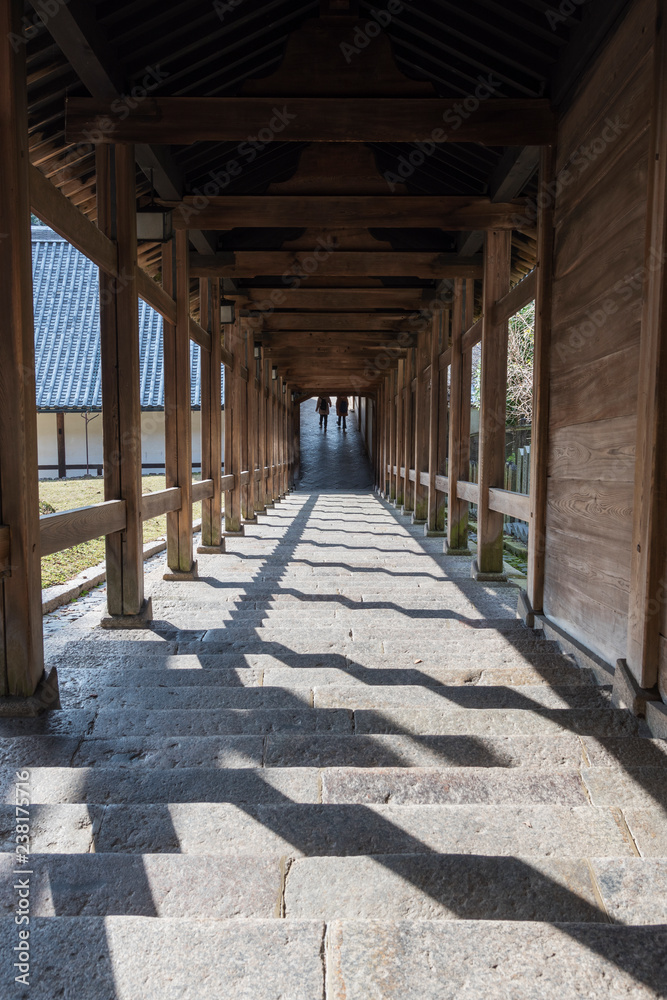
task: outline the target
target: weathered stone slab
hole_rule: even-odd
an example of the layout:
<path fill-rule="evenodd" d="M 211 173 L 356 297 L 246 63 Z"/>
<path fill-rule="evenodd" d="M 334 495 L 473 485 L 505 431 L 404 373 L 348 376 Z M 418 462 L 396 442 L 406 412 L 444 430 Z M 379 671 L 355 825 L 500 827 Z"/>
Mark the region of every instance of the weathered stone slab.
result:
<path fill-rule="evenodd" d="M 536 706 L 555 709 L 582 708 L 601 708 L 607 705 L 604 689 L 590 687 L 554 688 L 543 686 L 525 686 L 520 689 L 489 685 L 479 686 L 427 686 L 416 683 L 390 686 L 374 684 L 370 678 L 366 685 L 348 686 L 344 685 L 317 687 L 314 691 L 314 707 L 319 708 L 346 708 L 356 710 L 378 710 L 413 707 L 443 709 L 461 708 L 472 709 L 522 709 L 529 710 Z"/>
<path fill-rule="evenodd" d="M 591 864 L 606 909 L 612 921 L 633 925 L 660 924 L 667 925 L 667 860 L 631 858 L 624 859 L 608 858 L 593 858 Z"/>
<path fill-rule="evenodd" d="M 309 919 L 338 920 L 371 919 L 382 913 L 394 920 L 498 920 L 607 922 L 607 915 L 599 906 L 587 861 L 577 859 L 557 860 L 441 855 L 387 855 L 380 857 L 296 859 L 289 868 L 285 889 L 285 914 L 288 919 Z"/>
<path fill-rule="evenodd" d="M 295 766 L 318 767 L 495 767 L 579 767 L 583 758 L 581 744 L 575 735 L 543 736 L 503 736 L 489 737 L 463 736 L 421 736 L 413 737 L 397 735 L 311 736 L 270 734 L 267 738 L 265 763 L 267 767 L 291 767 Z"/>
<path fill-rule="evenodd" d="M 30 778 L 31 803 L 111 803 L 230 802 L 241 804 L 275 803 L 279 804 L 291 802 L 316 803 L 320 800 L 319 773 L 316 769 L 253 769 L 185 768 L 138 770 L 125 767 L 61 768 L 32 768 Z M 9 803 L 14 799 L 15 770 L 2 769 L 0 773 L 0 794 L 4 802 Z"/>
<path fill-rule="evenodd" d="M 479 687 L 492 686 L 555 686 L 589 688 L 592 680 L 586 673 L 566 665 L 546 666 L 540 669 L 524 666 L 480 670 L 469 667 L 428 667 L 418 664 L 406 668 L 386 666 L 366 667 L 351 662 L 347 666 L 315 667 L 300 667 L 297 661 L 291 668 L 274 662 L 265 669 L 263 683 L 271 686 L 321 688 L 328 685 L 364 687 L 368 685 L 389 686 L 415 685 L 422 687 L 460 686 L 467 685 Z"/>
<path fill-rule="evenodd" d="M 593 767 L 607 767 L 619 765 L 623 767 L 667 767 L 667 742 L 661 740 L 642 738 L 593 737 L 583 736 L 582 740 L 588 760 Z"/>
<path fill-rule="evenodd" d="M 401 768 L 372 769 L 330 768 L 322 772 L 322 803 L 368 803 L 402 805 L 497 803 L 495 804 L 552 804 L 576 806 L 585 805 L 589 802 L 578 771 L 561 768 L 554 773 L 545 773 L 543 768 L 447 768 L 443 769 Z"/>
<path fill-rule="evenodd" d="M 105 806 L 104 819 L 95 843 L 97 852 L 240 855 L 265 853 L 316 856 L 333 856 L 420 853 L 441 853 L 547 857 L 632 856 L 634 850 L 610 811 L 593 807 L 529 806 L 476 806 L 288 805 L 237 806 L 232 804 L 150 804 L 136 810 L 116 805 Z"/>
<path fill-rule="evenodd" d="M 104 807 L 97 805 L 81 805 L 55 804 L 57 805 L 31 805 L 29 818 L 31 853 L 88 853 L 92 848 L 96 831 L 99 827 Z M 0 852 L 7 853 L 15 851 L 16 843 L 16 822 L 14 805 L 0 805 Z"/>
<path fill-rule="evenodd" d="M 106 916 L 115 915 L 206 919 L 259 918 L 270 919 L 279 916 L 283 861 L 279 858 L 240 857 L 232 859 L 226 858 L 161 855 L 136 856 L 116 854 L 32 855 L 31 866 L 34 872 L 31 917 L 78 916 Z M 0 881 L 10 885 L 14 863 L 13 855 L 0 855 Z M 0 916 L 12 916 L 16 903 L 11 892 L 0 894 Z"/>
<path fill-rule="evenodd" d="M 265 739 L 261 736 L 235 736 L 183 737 L 155 735 L 150 737 L 140 736 L 111 739 L 84 739 L 77 748 L 72 761 L 74 766 L 81 767 L 175 768 L 186 767 L 245 768 L 262 767 Z"/>
<path fill-rule="evenodd" d="M 104 709 L 96 716 L 92 735 L 100 739 L 138 735 L 143 737 L 163 735 L 178 736 L 255 735 L 277 732 L 353 732 L 353 714 L 345 710 L 321 710 L 296 708 L 271 710 L 267 709 L 248 710 L 240 709 L 201 710 L 197 711 L 124 709 L 122 713 L 112 709 Z"/>
<path fill-rule="evenodd" d="M 119 687 L 98 687 L 95 692 L 99 709 L 122 711 L 133 709 L 192 711 L 220 709 L 289 709 L 312 708 L 312 693 L 306 688 L 291 690 L 282 687 L 256 686 L 242 686 L 228 687 L 211 685 L 190 687 L 152 687 L 140 685 L 127 689 Z"/>
<path fill-rule="evenodd" d="M 94 718 L 94 711 L 75 710 L 49 711 L 38 717 L 28 718 L 0 718 L 0 739 L 8 739 L 26 736 L 81 736 L 87 732 Z"/>
<path fill-rule="evenodd" d="M 417 735 L 466 734 L 484 736 L 522 734 L 559 734 L 565 731 L 593 735 L 636 735 L 638 721 L 625 710 L 597 709 L 563 709 L 519 710 L 515 709 L 441 710 L 408 708 L 379 711 L 355 711 L 355 732 L 360 733 L 409 733 Z"/>
<path fill-rule="evenodd" d="M 624 810 L 625 819 L 639 851 L 643 858 L 667 858 L 667 815 L 665 809 L 658 805 L 645 807 L 631 807 Z"/>
<path fill-rule="evenodd" d="M 0 738 L 0 767 L 18 769 L 23 769 L 32 767 L 69 766 L 81 741 L 80 736 L 23 736 L 8 738 Z"/>
<path fill-rule="evenodd" d="M 49 960 L 34 967 L 41 973 L 32 978 L 30 987 L 17 987 L 13 995 L 22 1000 L 112 1000 L 266 1000 L 312 1000 L 323 996 L 324 969 L 321 955 L 324 927 L 316 922 L 238 920 L 225 922 L 134 917 L 81 917 L 73 919 L 36 918 L 32 928 L 41 953 Z M 13 953 L 8 945 L 0 950 L 0 974 L 4 982 L 13 982 Z M 9 944 L 15 941 L 13 918 L 5 918 L 0 926 L 3 938 Z"/>
<path fill-rule="evenodd" d="M 623 808 L 661 805 L 667 809 L 667 774 L 664 767 L 624 767 L 618 766 L 607 768 L 599 767 L 583 768 L 582 775 L 592 801 L 596 805 Z"/>
<path fill-rule="evenodd" d="M 571 923 L 555 927 L 545 923 L 470 921 L 447 924 L 441 921 L 383 923 L 376 921 L 337 921 L 328 928 L 327 943 L 328 967 L 328 1000 L 369 1000 L 372 988 L 382 1000 L 542 1000 L 585 997 L 609 1000 L 661 1000 L 667 990 L 667 928 L 629 928 L 598 924 Z"/>

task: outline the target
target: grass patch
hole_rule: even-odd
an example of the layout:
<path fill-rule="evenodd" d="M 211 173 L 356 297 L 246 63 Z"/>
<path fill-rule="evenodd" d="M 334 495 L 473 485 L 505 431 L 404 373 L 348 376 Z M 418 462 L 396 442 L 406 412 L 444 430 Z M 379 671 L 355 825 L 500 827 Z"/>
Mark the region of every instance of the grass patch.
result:
<path fill-rule="evenodd" d="M 99 503 L 104 500 L 103 478 L 83 479 L 72 478 L 65 480 L 44 480 L 39 483 L 40 514 L 74 509 Z M 105 540 L 101 537 L 42 558 L 42 588 L 65 583 L 83 571 L 105 560 Z M 166 533 L 166 514 L 143 523 L 143 541 L 147 542 L 162 538 Z M 142 493 L 151 493 L 165 489 L 165 475 L 148 475 L 142 477 Z M 201 516 L 201 503 L 193 504 L 193 519 L 198 520 Z M 195 474 L 192 479 L 200 479 L 199 475 Z"/>

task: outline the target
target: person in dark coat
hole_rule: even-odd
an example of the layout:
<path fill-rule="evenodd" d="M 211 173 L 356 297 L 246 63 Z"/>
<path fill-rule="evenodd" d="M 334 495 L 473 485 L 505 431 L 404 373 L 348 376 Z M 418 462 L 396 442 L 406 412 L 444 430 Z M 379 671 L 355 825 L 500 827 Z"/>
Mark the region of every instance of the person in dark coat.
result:
<path fill-rule="evenodd" d="M 336 404 L 337 422 L 337 426 L 340 427 L 342 422 L 343 430 L 346 431 L 346 420 L 349 408 L 348 397 L 344 396 L 338 396 Z"/>
<path fill-rule="evenodd" d="M 320 429 L 323 425 L 326 432 L 329 412 L 332 404 L 330 397 L 318 397 L 317 401 L 316 410 L 320 417 Z"/>

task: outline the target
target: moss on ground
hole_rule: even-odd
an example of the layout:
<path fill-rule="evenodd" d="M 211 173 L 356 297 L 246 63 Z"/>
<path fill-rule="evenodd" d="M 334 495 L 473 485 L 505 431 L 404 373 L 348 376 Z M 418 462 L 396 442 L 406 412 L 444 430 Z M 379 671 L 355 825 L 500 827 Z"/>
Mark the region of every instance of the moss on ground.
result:
<path fill-rule="evenodd" d="M 104 500 L 104 487 L 102 478 L 83 479 L 72 478 L 65 480 L 44 480 L 39 483 L 40 514 L 74 509 L 99 503 Z M 105 555 L 104 536 L 42 558 L 42 587 L 48 587 L 64 583 L 76 576 L 81 572 L 104 561 Z M 166 534 L 166 515 L 144 522 L 143 535 L 144 542 L 155 541 Z M 165 488 L 165 477 L 158 475 L 142 476 L 143 493 L 152 493 Z M 201 502 L 193 505 L 193 516 L 196 521 L 201 517 Z M 195 479 L 201 478 L 196 474 Z"/>

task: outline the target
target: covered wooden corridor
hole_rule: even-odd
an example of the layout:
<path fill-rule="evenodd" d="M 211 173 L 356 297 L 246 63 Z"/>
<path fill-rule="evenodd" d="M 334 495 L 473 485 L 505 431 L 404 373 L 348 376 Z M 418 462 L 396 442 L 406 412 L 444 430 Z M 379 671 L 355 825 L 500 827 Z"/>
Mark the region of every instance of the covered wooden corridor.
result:
<path fill-rule="evenodd" d="M 667 735 L 667 465 L 663 440 L 667 417 L 667 31 L 664 0 L 467 0 L 390 0 L 379 9 L 366 0 L 173 0 L 0 0 L 0 717 L 0 749 L 9 768 L 36 768 L 36 853 L 132 855 L 122 886 L 169 852 L 236 859 L 252 853 L 249 879 L 263 901 L 204 914 L 232 924 L 201 930 L 200 983 L 220 944 L 237 971 L 211 985 L 211 997 L 332 998 L 534 996 L 550 954 L 564 956 L 545 995 L 578 995 L 577 968 L 588 993 L 658 998 L 666 992 L 664 910 L 642 898 L 664 897 L 664 739 Z M 104 503 L 39 518 L 30 213 L 70 242 L 99 268 Z M 112 894 L 116 861 L 105 858 L 104 900 L 89 907 L 65 887 L 63 908 L 39 901 L 45 950 L 90 939 L 101 978 L 86 993 L 63 965 L 29 995 L 109 1000 L 151 996 L 147 971 L 137 992 L 134 966 L 116 960 L 130 936 L 147 933 L 147 970 L 167 957 L 180 993 L 157 976 L 153 995 L 205 996 L 176 969 L 191 928 L 162 903 L 159 890 L 187 871 L 167 866 L 141 884 L 135 909 Z M 108 607 L 92 629 L 44 648 L 39 560 L 104 535 Z M 166 488 L 143 493 L 138 318 L 140 298 L 163 318 Z M 515 490 L 507 478 L 509 323 L 534 302 L 530 484 Z M 346 439 L 331 420 L 319 456 L 364 453 L 371 481 L 339 496 L 309 472 L 301 415 L 322 395 L 354 403 Z M 429 856 L 459 879 L 462 855 L 514 860 L 465 870 L 473 898 L 488 877 L 494 899 L 509 893 L 506 909 L 471 906 L 438 886 L 434 912 L 408 895 L 367 947 L 365 926 L 404 884 L 432 887 Z M 190 342 L 201 347 L 202 481 L 192 482 Z M 528 531 L 526 581 L 520 592 L 506 583 L 504 531 L 509 517 Z M 143 523 L 167 514 L 167 556 L 160 580 L 144 579 Z M 504 920 L 526 921 L 527 977 L 516 986 Z M 376 818 L 409 788 L 436 789 L 417 818 Z M 301 858 L 357 858 L 360 867 L 321 868 L 287 893 L 292 862 Z M 469 978 L 443 987 L 447 969 L 469 959 L 468 934 L 485 942 Z M 341 903 L 364 870 L 374 888 L 356 912 Z M 525 768 L 526 789 L 503 773 L 494 792 L 479 770 Z M 414 869 L 402 861 L 376 879 L 375 855 L 418 855 Z M 348 738 L 351 746 L 297 744 L 296 732 Z M 216 692 L 202 693 L 192 659 L 216 670 Z M 452 806 L 453 766 L 475 773 Z M 305 897 L 332 874 L 331 894 L 319 909 Z M 61 861 L 65 886 L 88 884 L 86 873 Z M 193 504 L 202 502 L 201 538 L 194 547 Z M 128 824 L 132 802 L 146 812 L 146 826 Z M 193 793 L 167 771 L 188 767 Z M 12 817 L 1 858 L 14 857 Z M 500 806 L 507 824 L 484 839 Z M 257 976 L 266 939 L 271 976 Z M 199 886 L 222 869 L 195 867 Z M 144 932 L 133 919 L 166 918 Z M 452 913 L 469 927 L 450 937 Z M 543 891 L 549 905 L 520 908 Z M 181 667 L 183 685 L 165 683 Z"/>

